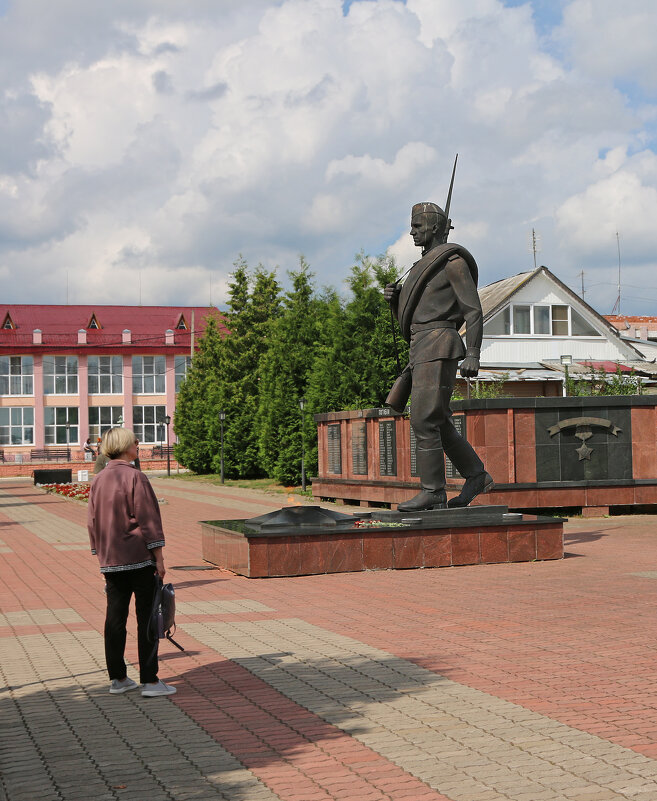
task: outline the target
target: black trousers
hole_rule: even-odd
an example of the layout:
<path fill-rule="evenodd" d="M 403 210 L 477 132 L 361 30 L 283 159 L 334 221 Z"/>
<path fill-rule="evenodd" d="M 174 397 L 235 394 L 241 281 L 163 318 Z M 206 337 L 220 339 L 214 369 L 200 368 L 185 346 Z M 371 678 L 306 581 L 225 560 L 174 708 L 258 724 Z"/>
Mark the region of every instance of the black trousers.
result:
<path fill-rule="evenodd" d="M 458 361 L 451 359 L 441 359 L 429 362 L 416 364 L 412 368 L 411 424 L 417 441 L 418 455 L 423 451 L 432 451 L 437 454 L 434 460 L 422 458 L 417 462 L 423 487 L 425 483 L 422 467 L 426 462 L 428 474 L 426 484 L 432 486 L 445 483 L 442 458 L 436 450 L 442 448 L 461 475 L 467 478 L 478 474 L 484 470 L 483 463 L 469 443 L 458 432 L 451 421 L 450 402 L 455 383 Z M 438 471 L 442 472 L 441 476 L 436 475 Z M 436 464 L 431 466 L 432 460 Z"/>
<path fill-rule="evenodd" d="M 124 658 L 127 632 L 126 627 L 131 596 L 135 595 L 135 606 L 137 621 L 140 683 L 154 683 L 158 681 L 157 639 L 155 644 L 149 641 L 147 633 L 155 589 L 155 574 L 153 566 L 138 569 L 105 573 L 107 596 L 107 608 L 104 632 L 106 662 L 110 680 L 122 680 L 127 676 Z"/>

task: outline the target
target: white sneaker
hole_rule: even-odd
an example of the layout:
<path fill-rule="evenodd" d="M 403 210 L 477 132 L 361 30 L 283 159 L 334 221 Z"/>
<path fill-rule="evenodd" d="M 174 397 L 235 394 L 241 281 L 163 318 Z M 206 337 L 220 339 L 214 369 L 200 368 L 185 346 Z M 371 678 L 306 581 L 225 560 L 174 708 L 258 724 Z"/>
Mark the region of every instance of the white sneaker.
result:
<path fill-rule="evenodd" d="M 167 684 L 160 680 L 156 683 L 147 683 L 143 685 L 141 694 L 145 697 L 152 697 L 173 695 L 177 692 L 177 688 Z"/>
<path fill-rule="evenodd" d="M 109 691 L 112 694 L 121 694 L 134 689 L 138 687 L 137 683 L 128 677 L 121 681 L 114 679 L 111 684 Z"/>

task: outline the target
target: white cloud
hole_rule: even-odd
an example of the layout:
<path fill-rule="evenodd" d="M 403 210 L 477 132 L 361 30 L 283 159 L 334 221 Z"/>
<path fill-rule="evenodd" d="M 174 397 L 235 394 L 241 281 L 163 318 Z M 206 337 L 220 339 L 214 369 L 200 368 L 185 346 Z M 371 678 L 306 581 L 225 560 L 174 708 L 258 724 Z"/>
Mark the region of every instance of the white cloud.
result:
<path fill-rule="evenodd" d="M 75 276 L 77 297 L 122 301 L 134 296 L 137 274 L 155 302 L 207 302 L 211 280 L 215 302 L 221 302 L 233 261 L 240 252 L 254 265 L 294 267 L 303 251 L 321 282 L 340 286 L 358 250 L 393 253 L 405 267 L 418 257 L 407 231 L 411 204 L 425 199 L 444 204 L 454 152 L 461 153 L 452 207 L 456 239 L 471 249 L 480 263 L 483 283 L 527 268 L 526 233 L 533 225 L 543 234 L 543 261 L 568 282 L 608 256 L 600 240 L 620 228 L 629 269 L 643 270 L 653 283 L 657 168 L 652 150 L 657 105 L 648 97 L 656 76 L 652 3 L 633 0 L 617 8 L 608 0 L 568 0 L 561 24 L 549 39 L 538 35 L 530 3 L 511 9 L 498 0 L 381 0 L 353 3 L 345 16 L 341 0 L 252 0 L 248 3 L 204 0 L 121 0 L 101 6 L 76 0 L 54 5 L 46 0 L 15 0 L 0 21 L 0 130 L 5 146 L 0 157 L 0 286 L 7 300 L 44 301 L 57 297 L 67 272 Z M 633 80 L 640 99 L 626 93 Z"/>
<path fill-rule="evenodd" d="M 657 186 L 655 180 L 656 160 L 654 156 L 648 170 L 641 169 L 640 165 L 629 163 L 589 186 L 582 192 L 567 199 L 557 210 L 555 216 L 559 234 L 566 238 L 572 248 L 582 257 L 591 254 L 601 255 L 608 250 L 616 232 L 622 232 L 627 256 L 640 260 L 644 254 L 657 254 L 657 230 L 653 224 L 657 210 Z"/>
<path fill-rule="evenodd" d="M 653 0 L 630 0 L 620 3 L 610 0 L 573 0 L 565 8 L 561 39 L 568 48 L 570 57 L 579 68 L 597 79 L 616 80 L 633 80 L 653 91 L 657 88 L 657 55 L 654 44 L 657 39 L 657 17 Z"/>

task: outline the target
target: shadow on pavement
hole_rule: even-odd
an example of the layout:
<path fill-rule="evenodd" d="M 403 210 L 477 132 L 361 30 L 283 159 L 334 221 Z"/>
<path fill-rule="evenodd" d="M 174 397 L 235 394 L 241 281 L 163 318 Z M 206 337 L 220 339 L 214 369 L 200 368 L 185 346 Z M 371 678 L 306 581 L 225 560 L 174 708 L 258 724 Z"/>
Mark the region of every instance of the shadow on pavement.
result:
<path fill-rule="evenodd" d="M 212 721 L 216 719 L 219 738 L 225 733 L 224 745 L 230 742 L 245 742 L 238 730 L 246 730 L 261 742 L 259 747 L 245 746 L 247 752 L 259 751 L 247 762 L 248 755 L 235 750 L 234 754 L 248 766 L 268 764 L 297 751 L 309 743 L 320 743 L 372 731 L 378 717 L 390 716 L 390 703 L 414 693 L 420 695 L 430 687 L 448 684 L 448 679 L 412 663 L 412 659 L 387 658 L 371 659 L 361 655 L 352 655 L 335 658 L 300 658 L 287 652 L 272 652 L 250 657 L 221 660 L 186 671 L 169 679 L 180 688 L 175 702 L 193 716 L 203 699 L 202 718 L 207 722 L 206 729 L 212 733 Z M 235 730 L 231 732 L 226 720 L 228 716 L 234 720 Z M 283 737 L 281 726 L 287 730 Z"/>
<path fill-rule="evenodd" d="M 224 578 L 216 577 L 218 578 L 210 579 L 196 580 L 180 582 L 177 581 L 173 582 L 176 590 L 191 588 L 223 581 L 229 581 L 229 578 Z"/>
<path fill-rule="evenodd" d="M 13 692 L 0 692 L 0 798 L 12 801 L 67 801 L 72 798 L 97 801 L 117 801 L 124 797 L 149 801 L 183 801 L 194 797 L 209 801 L 251 801 L 255 798 L 271 801 L 277 796 L 268 796 L 260 782 L 226 749 L 222 747 L 190 716 L 166 698 L 143 698 L 138 690 L 119 695 L 110 695 L 104 669 L 48 678 L 44 681 L 13 686 Z M 79 684 L 73 676 L 83 677 Z"/>
<path fill-rule="evenodd" d="M 564 543 L 573 544 L 580 543 L 593 542 L 605 537 L 609 536 L 609 530 L 604 531 L 606 532 L 598 531 L 576 532 L 564 534 Z"/>

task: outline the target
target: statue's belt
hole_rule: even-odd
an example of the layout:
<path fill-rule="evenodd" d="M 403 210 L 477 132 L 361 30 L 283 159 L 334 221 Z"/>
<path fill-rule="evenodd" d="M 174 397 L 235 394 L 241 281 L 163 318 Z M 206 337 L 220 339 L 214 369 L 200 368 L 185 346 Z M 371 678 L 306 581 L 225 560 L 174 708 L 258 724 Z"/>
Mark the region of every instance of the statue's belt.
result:
<path fill-rule="evenodd" d="M 411 335 L 423 331 L 437 329 L 457 329 L 457 322 L 446 320 L 444 321 L 435 321 L 422 324 L 411 324 Z"/>

